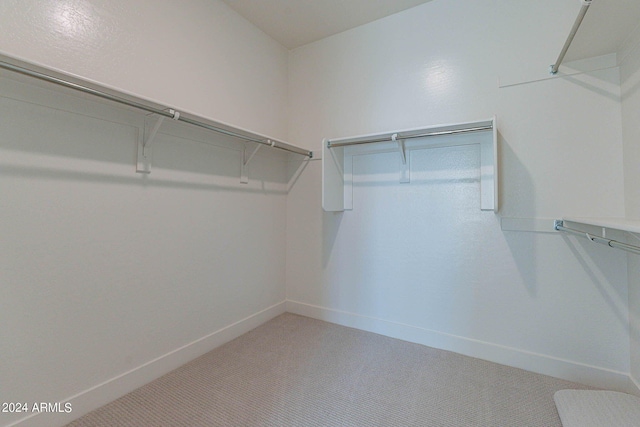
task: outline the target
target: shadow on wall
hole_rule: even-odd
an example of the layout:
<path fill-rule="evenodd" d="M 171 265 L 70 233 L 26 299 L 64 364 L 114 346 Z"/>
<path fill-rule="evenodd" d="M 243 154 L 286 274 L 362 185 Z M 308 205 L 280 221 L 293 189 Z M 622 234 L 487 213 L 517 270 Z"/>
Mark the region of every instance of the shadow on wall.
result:
<path fill-rule="evenodd" d="M 595 71 L 587 75 L 573 76 L 567 76 L 563 77 L 565 80 L 592 92 L 614 101 L 620 101 L 620 96 L 617 90 L 619 83 L 616 79 L 615 82 L 611 77 L 611 73 L 606 73 L 606 69 L 605 72 L 599 73 Z M 593 84 L 586 80 L 590 78 L 597 78 L 599 85 Z M 607 90 L 606 87 L 617 88 L 613 90 Z"/>
<path fill-rule="evenodd" d="M 586 239 L 580 237 L 567 235 L 562 232 L 561 237 L 575 258 L 587 274 L 591 282 L 584 285 L 595 287 L 602 298 L 611 309 L 622 326 L 627 332 L 629 327 L 629 308 L 627 283 L 615 283 L 609 279 L 617 276 L 613 273 L 626 265 L 625 252 L 620 250 L 593 243 Z M 607 230 L 607 237 L 615 240 L 626 241 L 625 233 L 617 230 Z M 602 229 L 598 227 L 583 225 L 579 228 L 595 236 L 599 235 Z"/>
<path fill-rule="evenodd" d="M 631 352 L 631 374 L 640 387 L 640 280 L 639 276 L 640 268 L 640 256 L 635 254 L 628 254 L 629 294 L 629 321 Z M 632 244 L 639 244 L 636 239 Z"/>
<path fill-rule="evenodd" d="M 257 145 L 185 124 L 165 120 L 151 146 L 152 152 L 151 175 L 135 173 L 138 141 L 142 140 L 146 114 L 104 101 L 64 92 L 6 78 L 0 78 L 4 93 L 0 98 L 0 126 L 3 130 L 0 149 L 5 150 L 3 174 L 44 179 L 98 182 L 123 185 L 135 185 L 184 188 L 203 190 L 226 190 L 284 194 L 296 176 L 287 176 L 287 160 L 301 165 L 305 157 L 267 148 L 260 150 L 249 165 L 249 185 L 240 185 L 240 171 L 244 145 L 250 150 Z"/>
<path fill-rule="evenodd" d="M 269 189 L 262 182 L 259 188 L 244 187 L 212 183 L 184 182 L 173 179 L 150 179 L 146 176 L 141 176 L 133 175 L 133 171 L 131 177 L 115 176 L 109 173 L 97 173 L 60 170 L 51 168 L 27 166 L 15 166 L 2 164 L 2 172 L 0 175 L 27 178 L 33 178 L 50 181 L 60 181 L 94 183 L 101 183 L 117 185 L 134 185 L 146 187 L 158 187 L 174 189 L 189 189 L 201 191 L 219 191 L 236 192 L 241 191 L 246 193 L 283 194 L 287 193 L 286 188 L 278 189 Z"/>
<path fill-rule="evenodd" d="M 622 112 L 624 159 L 625 191 L 625 213 L 628 218 L 640 218 L 640 171 L 637 166 L 640 159 L 640 150 L 638 120 L 640 116 L 640 54 L 637 45 L 635 49 L 624 61 L 621 67 L 622 83 Z M 628 254 L 628 263 L 629 321 L 630 325 L 631 363 L 630 373 L 640 389 L 640 255 Z M 636 245 L 640 245 L 640 238 L 632 234 L 628 243 Z"/>
<path fill-rule="evenodd" d="M 495 213 L 480 211 L 480 181 L 479 144 L 410 150 L 411 183 L 400 183 L 398 152 L 354 155 L 353 210 L 338 214 L 323 213 L 323 235 L 324 299 L 332 299 L 333 307 L 359 314 L 447 331 L 459 331 L 469 326 L 475 291 L 470 286 L 480 288 L 486 280 L 486 268 L 477 255 L 486 240 L 495 238 Z"/>
<path fill-rule="evenodd" d="M 324 269 L 327 269 L 332 258 L 338 258 L 339 256 L 334 249 L 337 237 L 340 230 L 340 226 L 343 220 L 344 212 L 322 212 L 322 265 Z M 335 262 L 340 263 L 339 258 Z"/>
<path fill-rule="evenodd" d="M 635 65 L 631 71 L 625 70 L 628 75 L 622 83 L 622 91 L 621 96 L 624 102 L 632 98 L 639 97 L 638 93 L 640 90 L 640 63 L 636 64 Z M 636 212 L 635 216 L 640 217 L 640 212 Z M 624 66 L 628 67 L 632 67 L 632 65 L 628 65 L 625 62 Z"/>
<path fill-rule="evenodd" d="M 585 239 L 573 236 L 569 236 L 562 234 L 563 239 L 574 256 L 587 273 L 593 284 L 608 306 L 609 306 L 624 329 L 629 328 L 629 320 L 628 316 L 629 310 L 626 283 L 617 286 L 607 278 L 613 276 L 607 271 L 611 265 L 611 259 L 598 256 L 598 252 L 603 251 L 616 251 L 610 252 L 607 255 L 624 257 L 624 253 L 615 249 L 610 249 L 605 247 L 601 247 Z M 597 231 L 593 230 L 593 234 L 597 236 Z"/>
<path fill-rule="evenodd" d="M 508 211 L 513 206 L 517 206 L 518 212 L 525 212 L 534 217 L 536 195 L 535 190 L 530 174 L 511 147 L 508 141 L 498 131 L 499 163 L 499 200 L 501 201 L 500 212 Z M 536 256 L 535 233 L 521 232 L 504 232 L 504 238 L 508 246 L 521 278 L 526 287 L 528 294 L 532 297 L 537 296 L 537 276 L 535 260 Z M 508 201 L 509 205 L 505 206 L 504 200 Z M 509 180 L 504 179 L 508 176 Z"/>

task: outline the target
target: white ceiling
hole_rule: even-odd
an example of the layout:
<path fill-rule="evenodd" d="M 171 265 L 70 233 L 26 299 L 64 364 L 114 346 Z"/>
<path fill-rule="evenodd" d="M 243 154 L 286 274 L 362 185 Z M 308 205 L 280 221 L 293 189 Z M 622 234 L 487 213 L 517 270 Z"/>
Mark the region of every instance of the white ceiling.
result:
<path fill-rule="evenodd" d="M 376 20 L 424 3 L 431 0 L 222 0 L 228 5 L 245 18 L 288 49 L 292 49 Z"/>
<path fill-rule="evenodd" d="M 292 49 L 373 21 L 430 1 L 431 0 L 222 0 L 241 15 L 288 49 Z M 640 0 L 594 0 L 566 56 L 565 61 L 582 59 L 619 51 L 628 37 L 640 23 Z M 581 3 L 575 0 L 577 16 Z"/>

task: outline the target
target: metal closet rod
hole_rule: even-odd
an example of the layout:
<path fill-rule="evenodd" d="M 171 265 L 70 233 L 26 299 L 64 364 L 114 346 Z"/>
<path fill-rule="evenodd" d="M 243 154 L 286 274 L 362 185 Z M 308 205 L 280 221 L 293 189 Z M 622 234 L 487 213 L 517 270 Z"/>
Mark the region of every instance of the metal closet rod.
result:
<path fill-rule="evenodd" d="M 564 232 L 587 238 L 593 242 L 603 244 L 613 248 L 617 248 L 620 249 L 637 254 L 640 254 L 640 247 L 620 242 L 615 240 L 607 239 L 602 237 L 594 236 L 588 233 L 570 228 L 564 226 L 564 222 L 560 220 L 556 220 L 554 223 L 554 228 L 555 230 Z"/>
<path fill-rule="evenodd" d="M 489 130 L 493 129 L 493 125 L 487 125 L 483 126 L 443 131 L 437 131 L 418 134 L 411 134 L 404 136 L 400 134 L 393 134 L 389 136 L 359 140 L 340 142 L 333 142 L 330 140 L 327 141 L 327 148 L 339 147 L 363 144 L 382 142 L 387 142 L 410 139 L 428 137 L 468 133 Z"/>
<path fill-rule="evenodd" d="M 579 28 L 593 0 L 582 0 L 582 6 L 576 19 L 569 35 L 555 63 L 550 68 L 550 74 L 557 74 L 559 68 Z"/>
<path fill-rule="evenodd" d="M 0 61 L 0 67 L 12 71 L 35 78 L 99 97 L 148 112 L 180 121 L 232 137 L 265 145 L 282 150 L 306 156 L 312 159 L 312 152 L 291 145 L 286 143 L 266 138 L 259 138 L 245 135 L 228 130 L 193 119 L 182 116 L 174 110 L 157 108 L 135 101 L 127 99 L 56 77 L 20 66 L 9 63 L 4 61 Z"/>

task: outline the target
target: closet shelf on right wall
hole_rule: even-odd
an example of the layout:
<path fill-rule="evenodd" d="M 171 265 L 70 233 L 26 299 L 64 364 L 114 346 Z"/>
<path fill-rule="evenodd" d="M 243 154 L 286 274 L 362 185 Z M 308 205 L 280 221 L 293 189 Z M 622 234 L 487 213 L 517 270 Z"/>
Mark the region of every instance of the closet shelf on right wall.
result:
<path fill-rule="evenodd" d="M 640 27 L 638 27 L 638 18 L 640 18 L 640 2 L 634 1 L 600 0 L 582 0 L 575 3 L 576 19 L 572 28 L 567 28 L 567 38 L 563 40 L 564 45 L 558 44 L 559 55 L 554 64 L 550 66 L 548 70 L 559 70 L 558 76 L 575 74 L 581 72 L 594 71 L 602 67 L 619 66 L 636 47 L 640 41 Z M 613 57 L 613 64 L 607 66 L 602 65 L 608 61 L 607 57 Z M 559 66 L 564 62 L 567 66 Z"/>
<path fill-rule="evenodd" d="M 564 221 L 589 225 L 600 227 L 631 232 L 636 233 L 640 233 L 640 220 L 634 220 L 623 218 L 597 218 L 575 217 L 563 217 Z"/>
<path fill-rule="evenodd" d="M 636 254 L 640 254 L 640 246 L 630 244 L 625 242 L 612 239 L 607 236 L 607 229 L 619 230 L 632 233 L 640 233 L 640 220 L 631 220 L 624 218 L 593 218 L 571 217 L 564 217 L 563 220 L 556 220 L 553 228 L 557 231 L 586 238 L 592 242 L 627 251 Z M 573 223 L 602 228 L 601 237 L 588 231 L 576 229 L 565 225 L 565 222 Z"/>
<path fill-rule="evenodd" d="M 487 120 L 432 126 L 351 137 L 330 139 L 323 139 L 322 170 L 322 206 L 325 211 L 335 212 L 353 209 L 353 156 L 368 154 L 398 152 L 398 171 L 399 182 L 407 184 L 410 180 L 410 152 L 414 150 L 440 147 L 479 144 L 480 148 L 480 209 L 497 212 L 498 208 L 498 187 L 497 121 L 495 116 Z"/>

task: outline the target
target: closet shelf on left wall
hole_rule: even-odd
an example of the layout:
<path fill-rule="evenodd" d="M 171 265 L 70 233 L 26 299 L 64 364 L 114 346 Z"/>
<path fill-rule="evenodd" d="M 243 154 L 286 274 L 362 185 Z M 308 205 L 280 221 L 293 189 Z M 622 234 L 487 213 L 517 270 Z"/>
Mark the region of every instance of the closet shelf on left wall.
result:
<path fill-rule="evenodd" d="M 73 76 L 0 54 L 0 68 L 48 82 L 115 102 L 127 106 L 151 113 L 158 117 L 153 131 L 140 143 L 143 149 L 138 151 L 144 153 L 144 146 L 151 142 L 164 118 L 168 118 L 206 129 L 244 141 L 274 148 L 312 158 L 312 152 L 288 143 L 250 131 L 172 108 L 164 107 L 152 101 L 101 85 Z M 243 162 L 249 163 L 244 158 Z M 149 172 L 143 170 L 137 172 Z"/>

